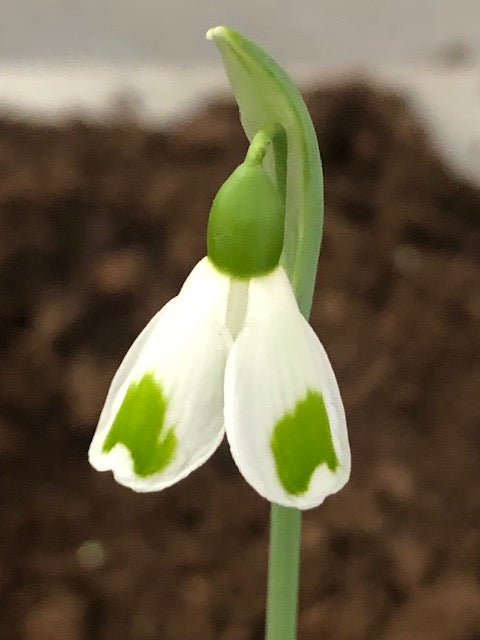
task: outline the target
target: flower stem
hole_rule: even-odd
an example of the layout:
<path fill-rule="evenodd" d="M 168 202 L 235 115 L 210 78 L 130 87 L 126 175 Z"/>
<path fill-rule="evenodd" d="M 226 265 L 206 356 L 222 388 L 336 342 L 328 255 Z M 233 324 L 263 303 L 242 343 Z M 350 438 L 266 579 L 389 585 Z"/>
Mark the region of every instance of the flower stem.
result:
<path fill-rule="evenodd" d="M 266 154 L 269 145 L 280 136 L 285 134 L 284 133 L 283 127 L 277 123 L 271 123 L 258 131 L 255 135 L 249 146 L 245 159 L 245 163 L 257 165 L 262 163 Z"/>
<path fill-rule="evenodd" d="M 301 530 L 301 513 L 298 509 L 286 507 L 272 503 L 271 508 L 270 550 L 269 555 L 266 625 L 266 640 L 296 640 L 299 571 L 299 561 Z"/>
<path fill-rule="evenodd" d="M 219 48 L 239 107 L 243 127 L 250 141 L 262 130 L 251 151 L 251 160 L 267 162 L 286 210 L 284 244 L 281 262 L 292 284 L 301 313 L 308 319 L 312 301 L 323 227 L 323 175 L 316 134 L 306 106 L 298 90 L 280 66 L 257 45 L 232 29 L 220 26 L 209 30 L 207 37 L 215 42 Z M 266 640 L 296 640 L 297 609 L 301 523 L 301 514 L 299 510 L 272 504 L 267 607 Z M 271 123 L 277 123 L 272 134 Z"/>

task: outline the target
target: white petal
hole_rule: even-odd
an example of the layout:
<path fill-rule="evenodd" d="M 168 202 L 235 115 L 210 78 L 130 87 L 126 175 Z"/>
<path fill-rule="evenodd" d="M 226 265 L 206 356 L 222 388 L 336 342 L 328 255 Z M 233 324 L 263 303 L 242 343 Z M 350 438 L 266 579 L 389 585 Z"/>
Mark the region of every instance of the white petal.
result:
<path fill-rule="evenodd" d="M 224 326 L 230 279 L 219 273 L 205 257 L 194 269 L 177 297 L 168 302 L 154 317 L 138 337 L 123 360 L 112 382 L 89 452 L 90 463 L 98 470 L 112 470 L 117 481 L 137 491 L 154 491 L 169 486 L 187 475 L 205 461 L 219 445 L 223 436 L 223 383 L 226 358 L 231 345 L 231 335 Z M 150 439 L 139 446 L 139 439 L 135 435 L 135 445 L 128 446 L 115 436 L 106 449 L 106 439 L 111 433 L 120 408 L 125 412 L 127 391 L 146 389 L 149 394 L 153 388 L 153 407 L 166 406 L 162 425 L 162 417 L 157 421 L 160 425 Z M 128 420 L 123 419 L 123 424 L 140 425 L 147 408 L 135 398 L 129 406 Z M 159 471 L 158 463 L 152 462 L 152 452 L 162 443 L 166 446 L 166 436 L 174 452 L 165 455 Z M 140 429 L 140 437 L 144 438 L 152 429 Z M 132 454 L 130 450 L 141 446 L 141 453 Z M 142 459 L 142 472 L 138 466 L 140 455 Z"/>
<path fill-rule="evenodd" d="M 233 458 L 247 481 L 263 496 L 272 502 L 304 509 L 318 506 L 328 495 L 337 491 L 347 482 L 350 472 L 350 452 L 344 410 L 334 373 L 322 345 L 309 325 L 301 315 L 285 272 L 280 266 L 272 274 L 250 280 L 246 319 L 228 358 L 225 375 L 225 426 Z M 305 485 L 287 482 L 277 470 L 281 459 L 272 450 L 273 434 L 279 434 L 279 421 L 290 423 L 288 428 L 298 426 L 298 422 L 291 418 L 300 412 L 313 410 L 314 417 L 320 415 L 317 404 L 322 405 L 322 398 L 328 420 L 324 420 L 327 437 L 329 423 L 331 439 L 319 435 L 318 420 L 306 420 L 317 435 L 313 438 L 289 438 L 282 440 L 289 463 L 281 469 L 302 476 Z M 325 446 L 330 447 L 330 467 L 325 460 L 318 464 Z M 306 450 L 311 461 L 303 465 Z M 312 448 L 304 447 L 311 441 L 317 443 Z"/>

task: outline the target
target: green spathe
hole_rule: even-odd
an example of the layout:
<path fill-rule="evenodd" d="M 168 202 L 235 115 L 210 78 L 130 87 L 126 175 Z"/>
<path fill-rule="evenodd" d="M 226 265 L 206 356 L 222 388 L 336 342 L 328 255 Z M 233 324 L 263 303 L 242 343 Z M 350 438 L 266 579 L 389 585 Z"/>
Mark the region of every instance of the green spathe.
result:
<path fill-rule="evenodd" d="M 277 473 L 281 483 L 287 492 L 293 495 L 300 495 L 306 492 L 315 469 L 324 462 L 331 471 L 335 471 L 339 463 L 333 445 L 328 417 L 323 398 L 320 393 L 309 390 L 305 398 L 298 402 L 293 412 L 285 415 L 275 426 L 271 440 L 271 447 L 275 460 Z"/>
<path fill-rule="evenodd" d="M 241 121 L 249 141 L 268 124 L 275 123 L 282 126 L 286 134 L 286 140 L 281 136 L 276 137 L 266 158 L 266 165 L 285 204 L 285 239 L 281 260 L 294 289 L 302 314 L 308 319 L 313 293 L 323 226 L 323 178 L 317 139 L 310 116 L 299 92 L 283 69 L 256 44 L 234 30 L 224 26 L 217 26 L 208 31 L 207 38 L 213 40 L 220 50 L 230 82 L 240 109 Z"/>
<path fill-rule="evenodd" d="M 271 271 L 278 265 L 283 245 L 284 223 L 283 207 L 274 185 L 261 164 L 246 161 L 236 169 L 219 190 L 212 204 L 208 225 L 208 256 L 218 269 L 233 277 L 245 279 L 262 275 Z"/>
<path fill-rule="evenodd" d="M 131 383 L 103 445 L 103 452 L 109 452 L 118 443 L 125 445 L 130 452 L 135 473 L 141 477 L 147 477 L 164 469 L 172 459 L 177 445 L 177 441 L 173 427 L 163 434 L 167 403 L 161 387 L 155 379 L 153 373 L 147 373 L 139 381 Z"/>

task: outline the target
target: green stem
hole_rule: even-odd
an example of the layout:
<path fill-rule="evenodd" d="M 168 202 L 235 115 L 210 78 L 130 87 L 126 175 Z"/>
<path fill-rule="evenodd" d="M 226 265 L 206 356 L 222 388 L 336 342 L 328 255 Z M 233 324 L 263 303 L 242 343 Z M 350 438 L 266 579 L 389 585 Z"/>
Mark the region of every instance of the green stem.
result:
<path fill-rule="evenodd" d="M 256 133 L 249 146 L 244 162 L 247 164 L 260 165 L 264 159 L 270 144 L 284 134 L 283 127 L 275 122 L 267 125 L 262 129 Z"/>
<path fill-rule="evenodd" d="M 301 514 L 298 509 L 285 507 L 277 504 L 271 504 L 270 550 L 269 555 L 267 603 L 266 622 L 266 640 L 296 640 L 299 570 L 299 561 L 301 530 Z"/>

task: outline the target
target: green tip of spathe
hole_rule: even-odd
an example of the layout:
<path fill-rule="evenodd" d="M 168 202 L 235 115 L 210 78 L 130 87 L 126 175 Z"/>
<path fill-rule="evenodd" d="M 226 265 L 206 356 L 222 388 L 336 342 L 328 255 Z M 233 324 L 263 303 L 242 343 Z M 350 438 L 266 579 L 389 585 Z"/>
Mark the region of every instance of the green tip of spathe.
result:
<path fill-rule="evenodd" d="M 228 36 L 231 31 L 228 27 L 224 26 L 217 26 L 209 29 L 206 33 L 206 39 L 212 41 L 218 40 L 220 39 L 224 39 Z"/>

